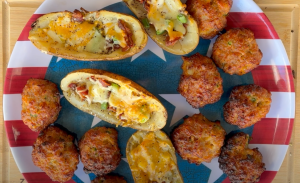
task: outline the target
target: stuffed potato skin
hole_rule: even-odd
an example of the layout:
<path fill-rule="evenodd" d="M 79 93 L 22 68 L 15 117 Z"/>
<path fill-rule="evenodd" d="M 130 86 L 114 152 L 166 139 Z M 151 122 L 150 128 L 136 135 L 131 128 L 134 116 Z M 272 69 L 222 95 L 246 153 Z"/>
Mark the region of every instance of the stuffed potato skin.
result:
<path fill-rule="evenodd" d="M 209 163 L 213 158 L 218 157 L 221 151 L 225 137 L 226 133 L 222 127 L 219 121 L 215 122 L 209 121 L 206 117 L 201 114 L 194 114 L 194 115 L 185 119 L 183 124 L 179 125 L 172 133 L 171 138 L 175 148 L 178 153 L 184 160 L 188 160 L 189 163 L 195 163 L 197 166 L 203 162 Z"/>
<path fill-rule="evenodd" d="M 79 153 L 74 143 L 74 137 L 63 130 L 57 127 L 53 126 L 49 126 L 41 132 L 33 146 L 32 156 L 32 160 L 34 164 L 40 168 L 54 181 L 65 182 L 71 179 L 74 173 L 77 168 L 77 164 L 79 163 Z"/>
<path fill-rule="evenodd" d="M 22 94 L 22 107 L 21 116 L 23 121 L 31 130 L 36 131 L 41 131 L 49 125 L 55 122 L 58 116 L 61 109 L 60 102 L 60 97 L 59 92 L 57 86 L 53 83 L 49 81 L 41 79 L 29 79 L 23 89 Z"/>
<path fill-rule="evenodd" d="M 104 10 L 88 12 L 81 7 L 81 11 L 77 10 L 73 12 L 66 11 L 62 12 L 57 12 L 46 14 L 37 19 L 32 25 L 32 28 L 29 33 L 29 39 L 38 49 L 47 54 L 53 55 L 67 59 L 86 61 L 115 60 L 118 60 L 129 57 L 139 52 L 146 46 L 148 37 L 139 21 L 135 18 L 129 15 Z M 116 25 L 113 31 L 107 27 L 111 26 L 112 22 Z M 115 45 L 115 37 L 123 40 L 122 45 L 119 40 Z M 122 31 L 122 36 L 116 34 L 116 32 Z M 113 37 L 109 34 L 116 35 Z"/>
<path fill-rule="evenodd" d="M 261 118 L 264 118 L 269 111 L 272 101 L 270 92 L 264 88 L 257 85 L 253 85 L 238 86 L 234 87 L 230 94 L 229 101 L 223 106 L 224 112 L 224 117 L 227 122 L 233 125 L 237 125 L 240 128 L 245 128 L 250 126 L 261 120 Z"/>
<path fill-rule="evenodd" d="M 243 182 L 247 183 L 254 182 L 259 182 L 261 174 L 265 171 L 265 164 L 263 163 L 263 159 L 262 155 L 258 150 L 258 148 L 250 149 L 248 147 L 249 135 L 242 132 L 238 132 L 240 133 L 235 134 L 227 139 L 226 138 L 225 144 L 222 148 L 222 150 L 218 160 L 220 169 L 225 173 L 226 173 L 232 183 L 238 183 Z"/>
<path fill-rule="evenodd" d="M 234 28 L 236 29 L 231 29 L 224 34 L 220 35 L 216 40 L 213 46 L 212 53 L 212 58 L 216 65 L 220 68 L 225 72 L 231 75 L 235 74 L 240 75 L 246 74 L 257 67 L 260 63 L 263 55 L 257 44 L 255 39 L 254 34 L 251 30 L 243 28 Z"/>
<path fill-rule="evenodd" d="M 121 160 L 121 155 L 117 140 L 118 140 L 118 132 L 113 128 L 99 127 L 88 130 L 81 139 L 79 143 L 80 155 L 80 159 L 84 166 L 84 171 L 87 173 L 93 173 L 100 176 L 107 174 L 116 169 Z"/>
<path fill-rule="evenodd" d="M 92 179 L 91 183 L 126 183 L 126 179 L 125 181 L 124 177 L 111 175 L 106 175 L 102 177 L 96 177 L 93 181 Z"/>
<path fill-rule="evenodd" d="M 232 0 L 211 0 L 207 1 L 201 0 L 188 0 L 186 3 L 187 7 L 186 9 L 195 20 L 197 23 L 200 37 L 204 39 L 210 39 L 214 37 L 221 31 L 225 28 L 227 23 L 227 19 L 226 18 L 232 6 L 233 2 Z"/>
<path fill-rule="evenodd" d="M 223 87 L 222 83 L 223 81 L 215 65 L 211 59 L 198 53 L 197 53 L 189 57 L 182 57 L 183 61 L 182 68 L 183 72 L 181 76 L 178 88 L 178 92 L 184 97 L 186 98 L 187 102 L 195 108 L 203 107 L 203 106 L 217 102 L 221 97 L 223 93 Z"/>

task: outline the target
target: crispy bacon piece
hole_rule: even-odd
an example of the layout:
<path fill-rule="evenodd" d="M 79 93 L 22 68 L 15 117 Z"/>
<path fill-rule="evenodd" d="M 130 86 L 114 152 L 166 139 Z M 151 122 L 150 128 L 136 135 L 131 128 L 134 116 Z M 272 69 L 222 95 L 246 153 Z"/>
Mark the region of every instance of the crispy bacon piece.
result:
<path fill-rule="evenodd" d="M 180 38 L 181 40 L 181 37 L 177 37 L 172 40 L 171 41 L 169 36 L 167 36 L 166 43 L 167 46 L 171 46 L 175 44 Z"/>
<path fill-rule="evenodd" d="M 116 112 L 116 108 L 112 106 L 110 106 L 107 108 L 111 111 Z"/>
<path fill-rule="evenodd" d="M 72 20 L 76 22 L 82 23 L 84 21 L 82 12 L 76 9 L 75 9 L 72 15 Z"/>
<path fill-rule="evenodd" d="M 142 2 L 143 3 L 143 6 L 146 11 L 149 12 L 149 9 L 150 9 L 150 4 L 146 0 L 144 0 L 144 2 Z M 142 0 L 143 1 L 143 0 Z"/>
<path fill-rule="evenodd" d="M 103 87 L 107 87 L 111 85 L 111 84 L 103 79 L 99 78 L 98 79 L 100 83 L 101 83 Z"/>
<path fill-rule="evenodd" d="M 73 90 L 76 90 L 74 89 L 78 86 L 77 85 L 76 83 L 72 83 L 67 86 L 69 87 Z"/>
<path fill-rule="evenodd" d="M 120 19 L 118 21 L 118 25 L 120 29 L 122 29 L 125 33 L 125 40 L 127 44 L 127 47 L 129 47 L 129 48 L 134 46 L 134 43 L 132 39 L 132 35 L 133 35 L 130 29 L 131 28 L 128 28 L 125 22 L 126 21 L 124 21 Z M 127 51 L 129 49 L 126 49 L 126 50 Z M 122 50 L 123 52 L 123 49 Z"/>

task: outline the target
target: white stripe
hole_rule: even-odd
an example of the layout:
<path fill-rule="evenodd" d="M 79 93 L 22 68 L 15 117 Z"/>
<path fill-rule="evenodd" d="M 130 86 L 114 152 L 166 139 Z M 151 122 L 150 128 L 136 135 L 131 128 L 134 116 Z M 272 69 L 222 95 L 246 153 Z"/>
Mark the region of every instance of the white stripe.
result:
<path fill-rule="evenodd" d="M 295 114 L 295 93 L 293 92 L 271 92 L 272 96 L 272 100 L 271 107 L 269 112 L 266 116 L 266 118 L 294 118 Z"/>
<path fill-rule="evenodd" d="M 253 0 L 233 0 L 233 4 L 231 9 L 230 12 L 248 12 L 257 13 L 261 13 L 262 11 Z"/>
<path fill-rule="evenodd" d="M 288 148 L 288 145 L 280 145 L 262 144 L 249 144 L 249 148 L 253 149 L 254 148 L 258 147 L 258 149 L 261 153 L 263 157 L 263 161 L 265 164 L 267 172 L 268 171 L 277 171 L 279 170 L 284 159 Z"/>
<path fill-rule="evenodd" d="M 66 11 L 64 10 L 72 11 L 72 13 L 75 9 L 79 9 L 81 7 L 89 11 L 95 11 L 118 2 L 121 2 L 121 0 L 76 0 L 78 1 L 72 0 L 47 0 L 36 10 L 35 14 L 45 14 L 51 12 Z"/>
<path fill-rule="evenodd" d="M 280 39 L 256 39 L 256 41 L 259 47 L 263 54 L 263 57 L 261 62 L 260 65 L 290 65 L 290 63 L 285 49 Z M 213 44 L 215 43 L 216 37 L 214 37 L 211 41 L 207 52 L 207 56 L 211 58 Z"/>
<path fill-rule="evenodd" d="M 32 146 L 23 146 L 21 147 L 11 147 L 11 151 L 17 165 L 21 173 L 39 172 L 43 172 L 41 169 L 33 164 L 32 158 L 31 154 L 33 149 Z"/>
<path fill-rule="evenodd" d="M 8 68 L 27 67 L 48 67 L 49 64 L 51 60 L 52 56 L 47 54 L 43 53 L 39 50 L 29 41 L 17 41 L 16 43 L 9 62 L 8 67 Z"/>
<path fill-rule="evenodd" d="M 22 104 L 21 94 L 4 94 L 3 97 L 3 108 L 4 120 L 21 120 L 21 112 L 22 108 L 21 104 Z"/>

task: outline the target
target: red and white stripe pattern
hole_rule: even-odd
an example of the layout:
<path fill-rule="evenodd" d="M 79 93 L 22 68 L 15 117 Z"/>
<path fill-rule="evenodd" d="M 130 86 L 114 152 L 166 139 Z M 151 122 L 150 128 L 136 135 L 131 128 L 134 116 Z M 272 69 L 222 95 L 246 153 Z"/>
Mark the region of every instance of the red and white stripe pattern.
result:
<path fill-rule="evenodd" d="M 250 143 L 250 147 L 258 147 L 263 155 L 267 170 L 261 175 L 261 182 L 271 182 L 279 169 L 286 153 L 290 139 L 294 120 L 295 102 L 295 92 L 290 64 L 286 53 L 282 43 L 273 27 L 268 19 L 256 4 L 251 0 L 233 0 L 234 4 L 228 17 L 228 25 L 226 29 L 237 27 L 243 27 L 251 29 L 254 33 L 258 44 L 264 55 L 260 66 L 252 71 L 254 82 L 272 92 L 272 104 L 271 109 L 267 116 L 255 125 Z M 28 33 L 30 29 L 30 25 L 39 17 L 44 14 L 50 12 L 67 10 L 72 11 L 77 8 L 83 7 L 89 10 L 95 10 L 119 2 L 120 0 L 101 1 L 95 0 L 84 1 L 60 0 L 46 0 L 30 19 L 24 28 L 16 44 L 10 60 L 5 78 L 3 101 L 4 107 L 4 119 L 7 135 L 11 149 L 13 155 L 21 172 L 28 182 L 52 182 L 48 176 L 32 163 L 31 156 L 32 146 L 36 139 L 38 133 L 32 132 L 23 122 L 20 115 L 21 111 L 21 93 L 24 86 L 29 78 L 44 78 L 52 56 L 42 53 L 32 45 L 28 38 Z M 213 182 L 219 177 L 214 177 L 214 172 L 213 170 L 209 182 Z M 210 45 L 207 55 L 210 56 L 212 45 L 215 39 L 213 39 Z M 228 178 L 223 182 L 229 182 Z M 68 182 L 75 182 L 71 180 Z"/>

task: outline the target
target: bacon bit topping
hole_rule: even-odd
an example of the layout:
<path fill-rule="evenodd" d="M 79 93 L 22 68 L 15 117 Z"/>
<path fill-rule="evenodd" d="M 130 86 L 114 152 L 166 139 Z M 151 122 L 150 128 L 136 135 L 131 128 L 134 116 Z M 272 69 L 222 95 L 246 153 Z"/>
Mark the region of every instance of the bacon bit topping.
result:
<path fill-rule="evenodd" d="M 120 29 L 122 29 L 125 33 L 125 40 L 127 44 L 127 47 L 133 47 L 134 45 L 132 38 L 132 34 L 133 35 L 131 31 L 126 25 L 125 21 L 124 21 L 120 19 L 118 21 L 118 25 Z"/>
<path fill-rule="evenodd" d="M 77 85 L 76 83 L 72 83 L 67 86 L 73 90 L 76 90 L 74 89 L 78 86 Z"/>
<path fill-rule="evenodd" d="M 103 87 L 107 87 L 111 85 L 110 83 L 100 78 L 98 78 L 99 82 L 101 83 Z"/>
<path fill-rule="evenodd" d="M 84 21 L 82 12 L 78 11 L 80 10 L 75 9 L 72 15 L 72 20 L 76 22 L 82 23 Z"/>
<path fill-rule="evenodd" d="M 82 86 L 79 86 L 75 89 L 79 92 L 80 91 L 86 90 L 86 85 L 80 85 Z"/>
<path fill-rule="evenodd" d="M 89 91 L 88 90 L 87 88 L 86 90 L 86 85 L 83 85 L 76 87 L 76 90 L 79 95 L 83 101 L 87 96 Z"/>
<path fill-rule="evenodd" d="M 109 106 L 108 110 L 109 109 L 111 111 L 116 112 L 116 108 L 112 106 Z"/>
<path fill-rule="evenodd" d="M 175 44 L 180 38 L 181 40 L 181 37 L 177 37 L 172 40 L 171 41 L 169 36 L 167 36 L 166 43 L 167 46 L 171 46 Z"/>
<path fill-rule="evenodd" d="M 143 6 L 146 11 L 149 12 L 150 6 L 150 5 L 146 0 L 143 0 L 139 1 L 144 4 L 143 5 Z M 141 2 L 142 1 L 143 1 L 145 2 Z"/>
<path fill-rule="evenodd" d="M 90 78 L 94 81 L 96 81 L 95 76 L 91 76 Z"/>

